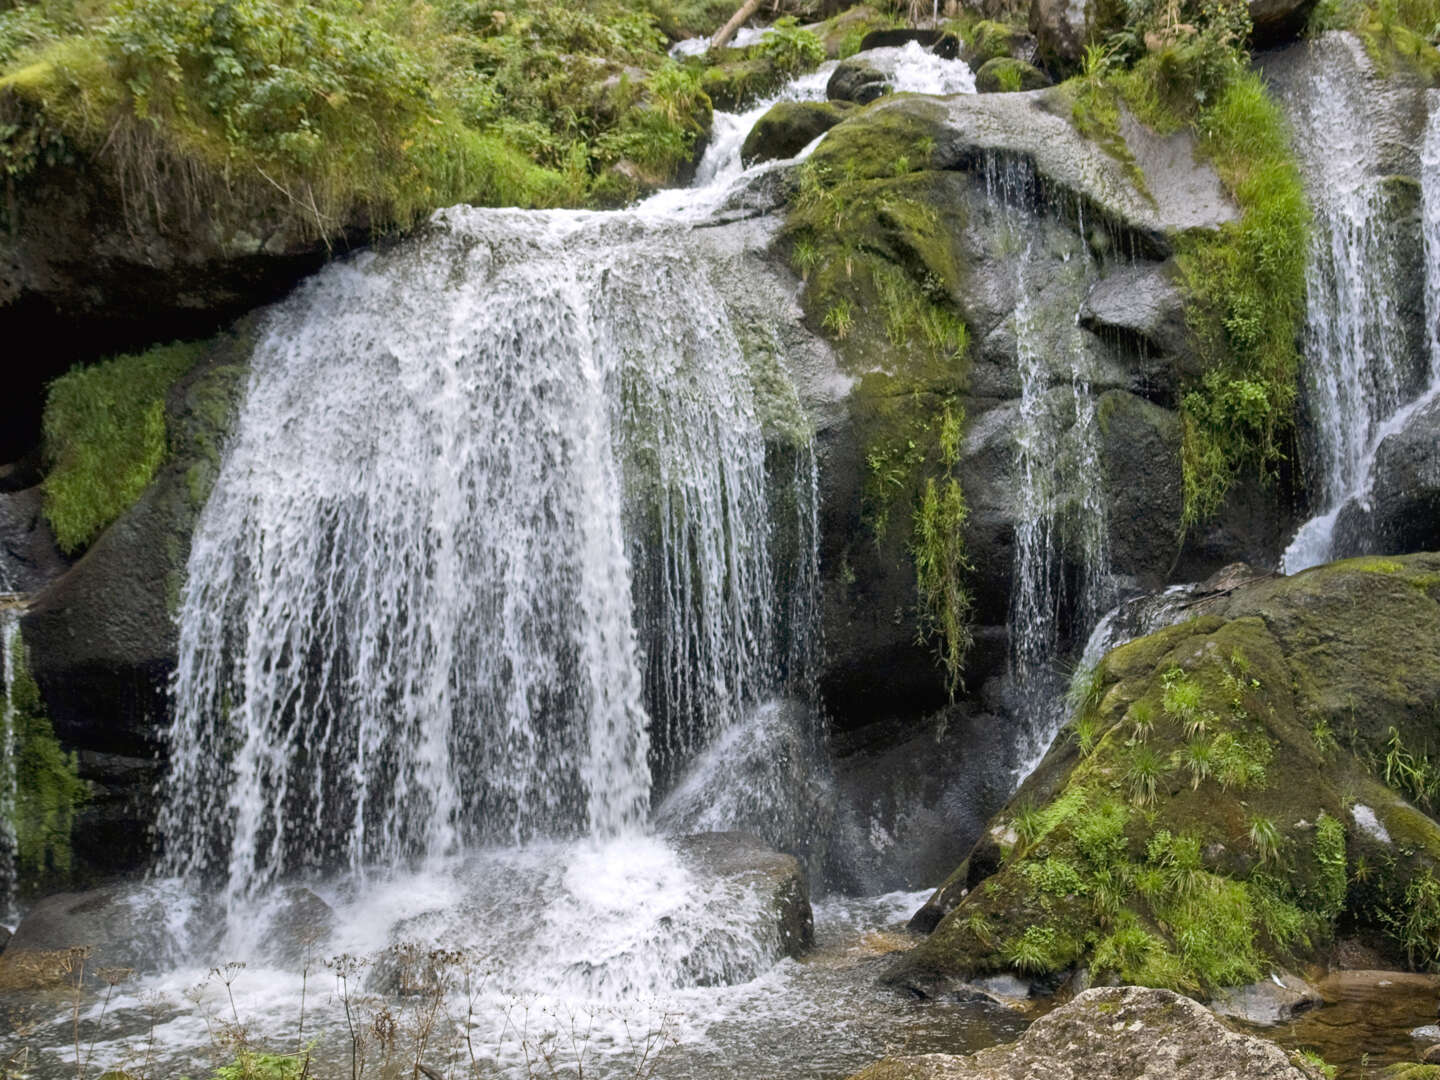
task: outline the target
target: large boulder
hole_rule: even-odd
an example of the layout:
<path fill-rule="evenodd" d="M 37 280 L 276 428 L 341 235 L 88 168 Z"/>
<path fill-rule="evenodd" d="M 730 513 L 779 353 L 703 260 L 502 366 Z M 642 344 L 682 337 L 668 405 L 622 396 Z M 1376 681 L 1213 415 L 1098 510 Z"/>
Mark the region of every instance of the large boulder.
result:
<path fill-rule="evenodd" d="M 38 591 L 65 571 L 68 564 L 56 545 L 54 536 L 43 514 L 43 492 L 37 485 L 13 493 L 0 491 L 0 593 L 32 593 Z"/>
<path fill-rule="evenodd" d="M 850 1080 L 1029 1080 L 1038 1076 L 1054 1080 L 1133 1077 L 1142 1080 L 1314 1080 L 1314 1074 L 1291 1064 L 1283 1050 L 1266 1040 L 1228 1030 L 1204 1007 L 1171 991 L 1143 988 L 1099 988 L 1089 990 L 1035 1022 L 1018 1041 L 960 1057 L 936 1054 L 885 1059 L 853 1076 Z"/>
<path fill-rule="evenodd" d="M 1409 772 L 1433 737 L 1430 706 L 1440 698 L 1440 554 L 1358 559 L 1192 597 L 1184 612 L 1192 618 L 1112 650 L 1078 691 L 1069 729 L 931 904 L 931 936 L 895 961 L 886 980 L 922 995 L 947 995 L 978 977 L 1011 971 L 1045 992 L 1085 968 L 1093 979 L 1212 990 L 1256 982 L 1276 969 L 1322 955 L 1340 922 L 1387 940 L 1395 962 L 1427 956 L 1440 926 L 1413 911 L 1411 884 L 1440 872 L 1440 826 L 1423 811 L 1433 794 Z M 1351 863 L 1368 868 L 1352 885 Z"/>
<path fill-rule="evenodd" d="M 221 448 L 248 371 L 250 331 L 245 330 L 216 337 L 208 357 L 171 387 L 166 406 L 168 459 L 134 507 L 113 523 L 68 571 L 35 596 L 21 624 L 30 663 L 57 736 L 67 748 L 79 751 L 81 778 L 92 782 L 93 794 L 78 820 L 73 841 L 78 873 L 110 874 L 143 865 L 150 848 L 156 758 L 169 712 L 169 682 L 177 656 L 176 612 L 194 525 L 219 468 Z"/>

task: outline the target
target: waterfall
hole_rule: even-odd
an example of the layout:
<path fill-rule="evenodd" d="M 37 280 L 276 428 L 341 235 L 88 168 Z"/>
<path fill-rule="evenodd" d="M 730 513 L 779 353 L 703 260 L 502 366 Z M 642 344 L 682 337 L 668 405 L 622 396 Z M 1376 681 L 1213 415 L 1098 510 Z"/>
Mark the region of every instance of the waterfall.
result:
<path fill-rule="evenodd" d="M 1377 445 L 1390 430 L 1396 412 L 1415 392 L 1415 374 L 1395 288 L 1405 275 L 1399 263 L 1390 194 L 1371 171 L 1380 151 L 1371 124 L 1355 120 L 1366 115 L 1363 89 L 1334 71 L 1323 71 L 1292 111 L 1298 150 L 1314 156 L 1306 164 L 1315 219 L 1311 253 L 1307 269 L 1307 310 L 1304 355 L 1305 406 L 1310 418 L 1306 460 L 1320 512 L 1301 527 L 1282 557 L 1289 574 L 1332 558 L 1335 523 L 1348 499 L 1364 496 Z M 1434 266 L 1427 239 L 1427 266 Z"/>
<path fill-rule="evenodd" d="M 807 448 L 797 448 L 783 489 L 802 528 L 774 528 L 765 438 L 750 370 L 695 234 L 640 214 L 534 213 L 457 208 L 440 213 L 424 239 L 326 269 L 270 317 L 255 351 L 251 383 L 222 470 L 196 531 L 180 613 L 180 655 L 162 831 L 169 872 L 227 880 L 233 895 L 250 896 L 290 871 L 386 864 L 545 836 L 612 835 L 643 826 L 652 796 L 650 762 L 678 765 L 763 698 L 812 676 L 794 667 L 784 619 L 813 612 L 814 562 L 815 473 Z"/>

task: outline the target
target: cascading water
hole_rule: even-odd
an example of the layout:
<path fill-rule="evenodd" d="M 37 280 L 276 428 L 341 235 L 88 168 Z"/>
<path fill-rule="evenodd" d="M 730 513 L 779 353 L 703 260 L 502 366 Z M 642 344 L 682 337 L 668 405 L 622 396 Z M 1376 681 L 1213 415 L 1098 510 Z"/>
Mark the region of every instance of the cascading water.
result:
<path fill-rule="evenodd" d="M 1373 128 L 1352 118 L 1366 115 L 1361 90 L 1338 73 L 1324 70 L 1292 114 L 1297 128 L 1296 147 L 1315 158 L 1306 162 L 1315 220 L 1311 254 L 1307 269 L 1307 316 L 1304 355 L 1306 408 L 1311 420 L 1307 464 L 1321 511 L 1302 526 L 1283 555 L 1283 569 L 1290 573 L 1327 561 L 1332 555 L 1336 522 L 1347 501 L 1364 495 L 1378 442 L 1392 429 L 1396 411 L 1416 394 L 1417 377 L 1398 313 L 1397 286 L 1405 277 L 1396 258 L 1395 215 L 1389 212 L 1390 196 L 1381 178 L 1371 174 L 1379 153 Z M 1427 281 L 1434 276 L 1434 260 L 1427 247 Z"/>
<path fill-rule="evenodd" d="M 765 463 L 766 448 L 743 354 L 701 257 L 684 231 L 624 218 L 454 209 L 439 216 L 426 243 L 394 256 L 363 258 L 321 274 L 275 316 L 256 350 L 252 382 L 226 462 L 196 534 L 183 603 L 169 799 L 161 823 L 173 872 L 201 877 L 219 872 L 239 895 L 251 895 L 289 871 L 339 865 L 354 869 L 543 835 L 613 835 L 644 823 L 652 785 L 646 752 L 682 760 L 780 684 L 782 643 Z M 813 472 L 797 469 L 795 506 L 814 503 Z M 813 569 L 789 579 L 813 585 Z"/>

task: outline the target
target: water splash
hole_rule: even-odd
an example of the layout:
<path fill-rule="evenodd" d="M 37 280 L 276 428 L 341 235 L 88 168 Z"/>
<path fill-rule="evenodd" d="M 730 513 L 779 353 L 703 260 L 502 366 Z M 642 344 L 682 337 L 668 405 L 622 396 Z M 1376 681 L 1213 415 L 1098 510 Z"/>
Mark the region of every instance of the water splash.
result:
<path fill-rule="evenodd" d="M 252 897 L 286 873 L 340 865 L 355 869 L 551 835 L 610 835 L 641 827 L 650 808 L 650 755 L 663 765 L 681 762 L 787 677 L 782 614 L 795 604 L 776 583 L 814 582 L 814 568 L 777 569 L 763 433 L 746 362 L 696 236 L 634 216 L 455 209 L 441 213 L 424 241 L 327 269 L 273 315 L 256 349 L 251 385 L 219 479 L 196 532 L 180 617 L 181 648 L 162 832 L 170 872 L 226 880 L 233 896 Z M 814 473 L 800 469 L 793 504 L 813 519 Z M 813 536 L 793 557 L 813 561 Z"/>

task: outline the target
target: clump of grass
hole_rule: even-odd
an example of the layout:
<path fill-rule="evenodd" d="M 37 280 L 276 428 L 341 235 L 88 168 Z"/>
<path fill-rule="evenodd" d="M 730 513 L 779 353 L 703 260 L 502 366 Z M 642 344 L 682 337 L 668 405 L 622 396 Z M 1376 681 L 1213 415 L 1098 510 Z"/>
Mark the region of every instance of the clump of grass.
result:
<path fill-rule="evenodd" d="M 66 884 L 71 868 L 71 838 L 77 815 L 88 795 L 88 787 L 79 779 L 77 755 L 65 752 L 55 736 L 37 685 L 29 672 L 26 651 L 19 633 L 2 645 L 10 651 L 15 678 L 10 688 L 10 729 L 7 733 L 0 724 L 0 755 L 13 754 L 10 764 L 16 783 L 11 822 L 16 840 L 16 865 L 22 894 L 58 888 Z"/>
<path fill-rule="evenodd" d="M 44 450 L 49 469 L 43 484 L 45 514 L 63 551 L 74 554 L 91 544 L 105 528 L 132 506 L 150 482 L 166 455 L 165 397 L 172 384 L 199 360 L 204 345 L 175 343 L 72 371 L 51 384 L 43 416 Z"/>

